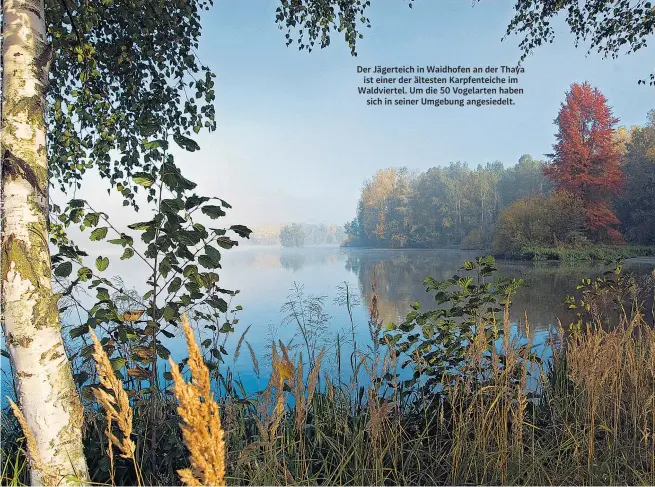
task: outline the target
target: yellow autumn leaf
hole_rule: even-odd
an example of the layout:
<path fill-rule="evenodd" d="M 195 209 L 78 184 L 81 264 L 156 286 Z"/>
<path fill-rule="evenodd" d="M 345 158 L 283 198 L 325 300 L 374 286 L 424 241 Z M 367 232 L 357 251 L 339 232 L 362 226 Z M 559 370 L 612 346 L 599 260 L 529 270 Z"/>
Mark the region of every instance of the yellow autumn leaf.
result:
<path fill-rule="evenodd" d="M 146 310 L 132 310 L 124 312 L 123 316 L 123 320 L 126 321 L 130 322 L 137 321 L 142 315 L 145 311 Z"/>

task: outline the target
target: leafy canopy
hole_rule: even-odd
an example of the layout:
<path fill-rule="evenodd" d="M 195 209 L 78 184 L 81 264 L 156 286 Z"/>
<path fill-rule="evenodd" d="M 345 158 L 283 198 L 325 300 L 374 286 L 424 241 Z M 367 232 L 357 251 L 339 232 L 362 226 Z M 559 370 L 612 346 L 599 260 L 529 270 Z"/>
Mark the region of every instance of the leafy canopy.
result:
<path fill-rule="evenodd" d="M 555 31 L 552 24 L 554 18 L 561 13 L 565 15 L 566 22 L 575 38 L 576 48 L 582 42 L 589 42 L 589 52 L 595 50 L 605 56 L 617 57 L 623 49 L 627 49 L 627 55 L 647 46 L 647 37 L 653 34 L 655 26 L 655 9 L 650 1 L 640 0 L 516 0 L 514 16 L 507 28 L 507 35 L 512 33 L 523 36 L 519 45 L 522 51 L 521 61 L 544 43 L 552 43 L 555 37 Z M 650 74 L 650 85 L 655 87 L 655 74 Z M 639 80 L 639 84 L 645 84 L 646 80 Z"/>

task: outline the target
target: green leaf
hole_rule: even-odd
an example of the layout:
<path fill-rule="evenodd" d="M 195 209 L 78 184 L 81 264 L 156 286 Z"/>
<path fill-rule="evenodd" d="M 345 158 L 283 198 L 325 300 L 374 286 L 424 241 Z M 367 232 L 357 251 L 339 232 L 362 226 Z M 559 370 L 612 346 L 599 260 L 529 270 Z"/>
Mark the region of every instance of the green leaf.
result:
<path fill-rule="evenodd" d="M 172 338 L 175 337 L 175 334 L 163 329 L 161 329 L 160 332 L 161 333 L 168 338 Z"/>
<path fill-rule="evenodd" d="M 183 230 L 176 233 L 176 237 L 181 244 L 193 246 L 199 243 L 201 239 L 200 234 L 196 231 Z"/>
<path fill-rule="evenodd" d="M 165 320 L 170 322 L 175 320 L 177 317 L 177 313 L 178 307 L 174 306 L 168 305 L 166 306 L 165 306 L 162 312 L 162 318 Z"/>
<path fill-rule="evenodd" d="M 232 240 L 228 237 L 218 237 L 216 240 L 217 245 L 224 249 L 229 249 L 233 247 L 239 243 L 237 242 Z"/>
<path fill-rule="evenodd" d="M 121 255 L 120 260 L 125 260 L 129 259 L 135 254 L 134 250 L 130 247 L 126 247 L 124 251 L 122 257 Z"/>
<path fill-rule="evenodd" d="M 171 282 L 169 285 L 168 290 L 169 293 L 174 293 L 178 291 L 181 287 L 182 283 L 182 279 L 179 277 L 175 277 Z"/>
<path fill-rule="evenodd" d="M 155 224 L 155 220 L 150 220 L 152 221 L 144 222 L 140 222 L 128 225 L 128 228 L 135 230 L 142 230 L 140 231 L 146 230 L 153 227 Z"/>
<path fill-rule="evenodd" d="M 69 206 L 72 208 L 83 208 L 85 203 L 85 200 L 77 199 L 71 199 L 69 202 Z"/>
<path fill-rule="evenodd" d="M 100 301 L 110 301 L 110 295 L 108 291 L 108 289 L 100 287 L 97 288 L 97 293 L 96 298 Z"/>
<path fill-rule="evenodd" d="M 110 359 L 111 366 L 114 371 L 118 371 L 125 366 L 126 362 L 126 359 L 122 357 L 116 357 L 118 358 Z"/>
<path fill-rule="evenodd" d="M 190 264 L 185 267 L 183 274 L 183 276 L 187 278 L 193 275 L 198 273 L 198 268 L 196 265 Z"/>
<path fill-rule="evenodd" d="M 106 270 L 109 264 L 109 258 L 100 256 L 96 259 L 95 264 L 97 269 L 102 272 L 102 271 Z"/>
<path fill-rule="evenodd" d="M 234 231 L 236 233 L 240 236 L 249 239 L 250 235 L 253 231 L 242 225 L 234 225 L 230 227 L 230 230 Z"/>
<path fill-rule="evenodd" d="M 220 298 L 210 298 L 206 300 L 207 304 L 208 304 L 215 309 L 217 309 L 221 312 L 226 312 L 228 308 L 227 302 L 224 299 Z"/>
<path fill-rule="evenodd" d="M 200 146 L 193 140 L 187 137 L 180 134 L 175 134 L 173 137 L 174 141 L 182 148 L 190 152 L 193 152 L 200 149 Z"/>
<path fill-rule="evenodd" d="M 135 184 L 145 187 L 149 187 L 154 184 L 155 180 L 150 174 L 143 172 L 139 172 L 132 176 L 132 178 Z"/>
<path fill-rule="evenodd" d="M 87 267 L 83 267 L 78 270 L 78 278 L 83 282 L 89 279 L 93 276 L 92 270 Z"/>
<path fill-rule="evenodd" d="M 84 221 L 84 225 L 88 226 L 89 227 L 93 227 L 97 225 L 99 223 L 100 213 L 89 213 L 85 216 Z"/>
<path fill-rule="evenodd" d="M 202 213 L 203 213 L 209 216 L 210 218 L 215 219 L 223 216 L 226 214 L 224 210 L 219 206 L 213 205 L 206 205 L 201 208 Z"/>
<path fill-rule="evenodd" d="M 168 143 L 164 140 L 158 139 L 160 140 L 156 140 L 143 142 L 143 145 L 146 150 L 150 150 L 160 148 L 160 147 L 164 149 L 165 151 L 168 147 Z"/>
<path fill-rule="evenodd" d="M 204 249 L 205 252 L 215 265 L 220 265 L 221 255 L 219 251 L 215 248 L 210 245 L 206 245 Z"/>
<path fill-rule="evenodd" d="M 185 210 L 189 210 L 198 206 L 201 204 L 210 200 L 210 198 L 206 197 L 201 197 L 194 194 L 188 198 L 187 199 L 185 203 Z"/>
<path fill-rule="evenodd" d="M 98 227 L 91 232 L 90 239 L 92 241 L 96 241 L 104 239 L 106 236 L 108 231 L 108 227 Z"/>
<path fill-rule="evenodd" d="M 220 265 L 220 264 L 215 263 L 212 258 L 205 254 L 198 256 L 198 263 L 204 267 L 208 269 L 213 269 L 222 267 Z"/>
<path fill-rule="evenodd" d="M 170 351 L 164 346 L 158 343 L 156 345 L 156 351 L 160 358 L 165 359 L 167 359 L 170 355 Z"/>
<path fill-rule="evenodd" d="M 89 379 L 89 375 L 86 371 L 82 371 L 74 375 L 74 379 L 78 386 L 82 385 L 85 382 Z"/>
<path fill-rule="evenodd" d="M 77 338 L 82 336 L 88 332 L 89 327 L 85 324 L 71 329 L 69 332 L 71 338 Z"/>
<path fill-rule="evenodd" d="M 65 278 L 69 276 L 71 274 L 72 270 L 72 263 L 70 262 L 64 262 L 55 268 L 54 273 L 57 277 Z"/>
<path fill-rule="evenodd" d="M 183 201 L 179 198 L 173 199 L 163 199 L 161 202 L 161 211 L 165 213 L 169 213 L 176 214 L 180 211 L 184 209 L 184 205 Z"/>

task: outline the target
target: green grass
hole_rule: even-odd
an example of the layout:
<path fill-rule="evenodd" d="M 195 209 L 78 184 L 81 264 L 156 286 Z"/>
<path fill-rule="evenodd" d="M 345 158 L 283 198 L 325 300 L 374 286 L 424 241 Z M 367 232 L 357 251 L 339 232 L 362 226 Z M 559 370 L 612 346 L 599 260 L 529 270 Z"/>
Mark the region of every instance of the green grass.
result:
<path fill-rule="evenodd" d="M 497 256 L 507 259 L 538 261 L 554 260 L 565 262 L 598 261 L 609 261 L 613 262 L 629 258 L 648 256 L 655 256 L 655 246 L 630 246 L 591 245 L 583 247 L 570 247 L 566 246 L 552 247 L 539 247 L 533 246 L 525 247 L 517 251 L 507 251 Z"/>

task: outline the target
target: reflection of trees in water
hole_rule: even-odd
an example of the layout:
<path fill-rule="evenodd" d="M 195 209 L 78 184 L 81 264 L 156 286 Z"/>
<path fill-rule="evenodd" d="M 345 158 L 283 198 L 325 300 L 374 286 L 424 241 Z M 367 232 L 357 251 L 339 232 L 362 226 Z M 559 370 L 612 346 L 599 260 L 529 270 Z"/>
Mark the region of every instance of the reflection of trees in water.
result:
<path fill-rule="evenodd" d="M 334 246 L 333 247 L 303 248 L 296 249 L 274 248 L 249 248 L 247 251 L 230 253 L 228 256 L 232 264 L 237 265 L 244 265 L 250 268 L 261 269 L 270 269 L 283 268 L 288 270 L 297 271 L 309 266 L 329 266 L 334 265 L 345 259 L 345 255 L 340 247 Z"/>
<path fill-rule="evenodd" d="M 259 269 L 272 269 L 280 267 L 280 256 L 278 251 L 272 250 L 274 251 L 268 251 L 258 252 L 253 254 L 249 254 L 250 258 L 248 262 L 248 266 Z"/>
<path fill-rule="evenodd" d="M 360 291 L 366 304 L 372 299 L 371 282 L 377 268 L 378 305 L 381 318 L 387 323 L 400 321 L 410 310 L 410 304 L 418 300 L 423 309 L 433 306 L 433 296 L 425 291 L 423 280 L 430 275 L 438 280 L 445 280 L 457 273 L 465 260 L 474 259 L 475 253 L 445 251 L 402 251 L 390 253 L 372 251 L 350 253 L 344 267 L 358 276 Z M 538 331 L 545 331 L 557 324 L 558 317 L 566 328 L 574 318 L 575 314 L 564 305 L 565 296 L 574 294 L 581 278 L 598 276 L 609 267 L 593 266 L 581 266 L 571 267 L 545 264 L 518 263 L 498 261 L 498 276 L 523 278 L 525 283 L 513 299 L 512 312 L 513 321 L 524 321 L 526 311 L 532 327 Z M 643 278 L 649 271 L 647 267 L 626 266 L 626 270 L 634 271 Z"/>
<path fill-rule="evenodd" d="M 282 253 L 279 257 L 279 262 L 282 267 L 289 270 L 297 271 L 301 269 L 305 266 L 306 258 L 305 254 L 301 253 Z"/>
<path fill-rule="evenodd" d="M 305 267 L 312 266 L 328 266 L 333 265 L 345 259 L 345 255 L 338 248 L 317 249 L 287 250 L 282 250 L 279 255 L 279 261 L 281 266 L 286 269 L 297 271 Z"/>
<path fill-rule="evenodd" d="M 432 304 L 433 298 L 426 293 L 423 282 L 426 277 L 432 276 L 439 280 L 450 278 L 466 259 L 472 258 L 474 254 L 456 251 L 445 251 L 439 254 L 422 251 L 400 251 L 391 253 L 385 252 L 371 251 L 371 252 L 349 254 L 345 267 L 358 275 L 361 294 L 365 303 L 369 304 L 372 298 L 371 286 L 375 271 L 377 280 L 378 304 L 381 319 L 386 323 L 393 322 L 397 323 L 402 320 L 410 309 L 410 304 L 418 300 L 424 308 Z"/>

